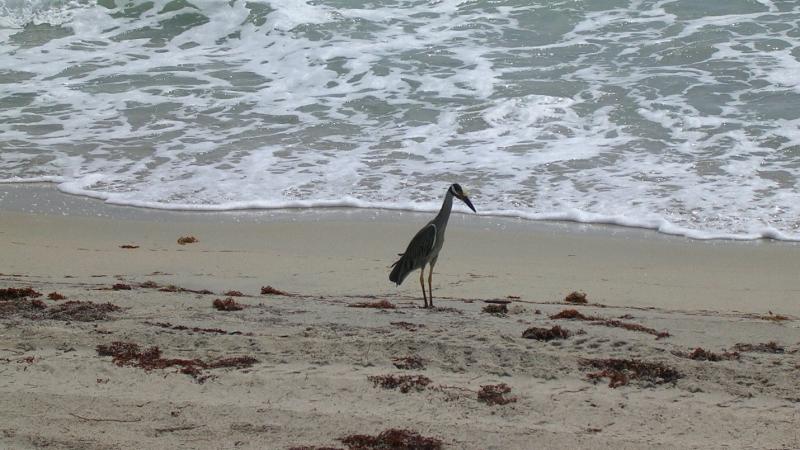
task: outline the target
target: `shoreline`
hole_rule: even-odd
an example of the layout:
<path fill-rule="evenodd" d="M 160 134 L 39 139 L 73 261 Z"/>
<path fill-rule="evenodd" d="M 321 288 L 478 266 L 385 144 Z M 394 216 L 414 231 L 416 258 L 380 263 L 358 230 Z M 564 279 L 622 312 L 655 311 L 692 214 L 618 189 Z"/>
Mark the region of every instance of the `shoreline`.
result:
<path fill-rule="evenodd" d="M 188 216 L 205 219 L 225 220 L 229 217 L 236 221 L 245 220 L 257 220 L 266 216 L 289 214 L 303 215 L 346 214 L 361 214 L 366 217 L 377 214 L 418 215 L 425 217 L 437 212 L 411 209 L 356 206 L 336 203 L 306 206 L 307 202 L 301 201 L 295 206 L 260 208 L 245 207 L 228 209 L 163 208 L 146 205 L 130 205 L 110 203 L 98 195 L 71 193 L 59 189 L 55 181 L 21 181 L 17 182 L 0 182 L 0 210 L 34 213 L 73 215 L 94 215 L 121 218 L 140 218 L 147 217 L 158 218 L 159 214 L 173 217 Z M 791 244 L 800 246 L 800 238 L 792 237 L 771 227 L 750 235 L 709 232 L 683 228 L 662 220 L 656 223 L 636 223 L 624 217 L 577 212 L 544 214 L 540 219 L 506 213 L 489 213 L 477 215 L 482 219 L 503 224 L 515 223 L 523 226 L 534 227 L 552 225 L 565 228 L 591 229 L 603 233 L 629 232 L 652 238 L 657 236 L 703 242 L 774 242 Z M 455 215 L 472 215 L 468 210 L 453 210 Z M 29 205 L 31 197 L 41 200 L 44 204 Z M 576 218 L 579 216 L 594 217 L 594 220 Z"/>
<path fill-rule="evenodd" d="M 356 210 L 235 212 L 225 213 L 174 212 L 105 205 L 98 201 L 59 194 L 53 189 L 40 187 L 35 196 L 38 213 L 16 212 L 4 200 L 0 220 L 0 253 L 9 256 L 0 273 L 27 273 L 59 279 L 67 275 L 92 283 L 94 276 L 124 274 L 136 282 L 152 279 L 199 289 L 219 290 L 218 284 L 253 293 L 264 283 L 295 292 L 344 295 L 405 295 L 415 299 L 421 294 L 413 276 L 397 289 L 387 279 L 390 265 L 419 227 L 429 219 L 430 214 Z M 571 291 L 585 291 L 593 302 L 614 306 L 726 311 L 746 313 L 800 315 L 800 284 L 796 280 L 796 243 L 762 241 L 700 241 L 619 227 L 490 218 L 465 214 L 452 215 L 446 243 L 434 277 L 435 297 L 486 299 L 518 296 L 531 301 L 560 301 Z M 176 245 L 177 237 L 194 234 L 201 242 L 184 246 Z M 124 244 L 140 245 L 138 250 L 119 249 Z M 162 262 L 151 256 L 161 253 L 169 258 Z M 175 274 L 169 277 L 150 274 L 160 272 Z"/>

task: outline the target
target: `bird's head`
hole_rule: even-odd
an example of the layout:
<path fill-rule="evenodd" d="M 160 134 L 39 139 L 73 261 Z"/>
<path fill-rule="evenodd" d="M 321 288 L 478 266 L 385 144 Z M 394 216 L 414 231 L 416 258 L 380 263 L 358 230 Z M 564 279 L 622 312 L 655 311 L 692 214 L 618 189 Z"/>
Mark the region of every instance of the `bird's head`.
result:
<path fill-rule="evenodd" d="M 476 211 L 470 200 L 467 195 L 466 191 L 464 191 L 460 185 L 455 183 L 450 186 L 449 190 L 452 195 L 457 198 L 461 200 L 474 212 Z"/>

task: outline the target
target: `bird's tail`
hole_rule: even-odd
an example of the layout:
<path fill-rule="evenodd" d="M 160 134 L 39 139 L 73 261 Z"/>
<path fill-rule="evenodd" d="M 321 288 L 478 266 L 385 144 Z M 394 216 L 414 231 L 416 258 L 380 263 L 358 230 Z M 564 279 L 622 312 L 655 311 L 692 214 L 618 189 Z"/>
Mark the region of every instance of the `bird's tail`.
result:
<path fill-rule="evenodd" d="M 410 259 L 406 258 L 404 254 L 400 254 L 401 258 L 392 265 L 393 269 L 389 276 L 390 281 L 394 282 L 398 285 L 402 284 L 407 275 L 412 271 Z"/>

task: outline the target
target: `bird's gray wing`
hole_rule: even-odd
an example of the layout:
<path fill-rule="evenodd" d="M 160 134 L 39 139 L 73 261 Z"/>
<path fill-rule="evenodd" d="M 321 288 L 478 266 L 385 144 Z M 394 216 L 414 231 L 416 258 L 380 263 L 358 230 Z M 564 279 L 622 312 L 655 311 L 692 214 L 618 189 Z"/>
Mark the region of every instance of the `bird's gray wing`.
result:
<path fill-rule="evenodd" d="M 389 277 L 391 281 L 400 284 L 409 273 L 414 270 L 421 267 L 426 262 L 435 246 L 436 240 L 436 226 L 433 224 L 429 224 L 424 227 L 413 237 L 406 250 L 402 255 L 400 259 L 393 264 L 394 268 Z"/>

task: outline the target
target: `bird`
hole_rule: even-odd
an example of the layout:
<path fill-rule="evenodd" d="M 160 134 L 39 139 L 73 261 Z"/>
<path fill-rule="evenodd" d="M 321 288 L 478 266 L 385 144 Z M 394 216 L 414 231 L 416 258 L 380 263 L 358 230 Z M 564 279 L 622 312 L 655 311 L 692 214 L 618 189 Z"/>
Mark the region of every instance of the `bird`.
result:
<path fill-rule="evenodd" d="M 464 202 L 473 212 L 477 212 L 466 193 L 459 184 L 455 183 L 448 187 L 441 209 L 438 214 L 421 229 L 417 233 L 412 239 L 404 253 L 397 254 L 401 257 L 392 265 L 393 269 L 388 278 L 399 286 L 409 274 L 415 270 L 420 269 L 420 280 L 425 308 L 433 308 L 432 291 L 432 273 L 443 245 L 445 232 L 451 212 L 454 197 Z M 426 298 L 424 280 L 424 273 L 426 265 L 429 266 L 428 281 L 428 294 Z"/>

